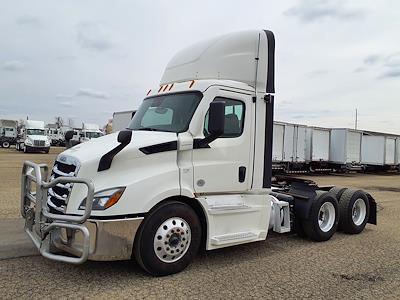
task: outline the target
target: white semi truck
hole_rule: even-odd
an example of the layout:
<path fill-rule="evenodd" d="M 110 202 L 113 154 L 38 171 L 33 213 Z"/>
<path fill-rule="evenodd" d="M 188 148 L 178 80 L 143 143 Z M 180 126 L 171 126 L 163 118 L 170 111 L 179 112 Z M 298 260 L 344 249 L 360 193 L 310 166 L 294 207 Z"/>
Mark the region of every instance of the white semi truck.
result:
<path fill-rule="evenodd" d="M 11 147 L 9 146 L 15 144 L 17 139 L 17 133 L 18 121 L 14 120 L 10 120 L 2 119 L 0 121 L 0 147 L 7 148 Z"/>
<path fill-rule="evenodd" d="M 360 233 L 368 222 L 376 225 L 376 203 L 372 196 L 362 191 L 336 187 L 319 187 L 314 182 L 287 177 L 272 179 L 272 155 L 274 84 L 274 35 L 271 31 L 258 30 L 228 34 L 199 43 L 176 54 L 167 65 L 159 87 L 152 89 L 146 97 L 129 125 L 128 129 L 77 145 L 61 153 L 50 170 L 44 165 L 25 162 L 22 172 L 21 214 L 26 219 L 25 230 L 42 255 L 53 260 L 78 264 L 90 260 L 127 260 L 134 258 L 143 269 L 156 276 L 171 274 L 183 270 L 192 260 L 200 246 L 208 250 L 265 240 L 270 229 L 281 234 L 292 230 L 315 241 L 328 241 L 338 229 L 350 234 Z M 58 253 L 57 248 L 69 254 Z"/>
<path fill-rule="evenodd" d="M 16 149 L 19 151 L 24 151 L 25 153 L 30 152 L 43 152 L 48 153 L 50 148 L 51 143 L 51 139 L 46 135 L 45 124 L 43 121 L 25 120 L 18 138 L 16 145 Z"/>
<path fill-rule="evenodd" d="M 85 142 L 91 140 L 91 139 L 100 137 L 104 135 L 100 128 L 98 124 L 87 123 L 83 123 L 82 125 L 82 129 L 80 132 L 80 142 Z"/>

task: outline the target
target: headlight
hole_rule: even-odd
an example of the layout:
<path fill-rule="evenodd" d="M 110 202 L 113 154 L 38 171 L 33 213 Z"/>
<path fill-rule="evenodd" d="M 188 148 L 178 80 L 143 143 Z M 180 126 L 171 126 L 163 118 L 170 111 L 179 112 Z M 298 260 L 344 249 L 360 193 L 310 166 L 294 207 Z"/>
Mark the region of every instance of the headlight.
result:
<path fill-rule="evenodd" d="M 25 144 L 28 145 L 33 145 L 32 140 L 30 140 L 29 138 L 25 140 Z"/>
<path fill-rule="evenodd" d="M 104 210 L 112 206 L 117 203 L 125 190 L 125 187 L 117 187 L 119 188 L 114 188 L 106 190 L 100 191 L 94 194 L 92 210 Z M 79 209 L 85 209 L 86 201 L 86 199 L 84 199 L 79 207 Z"/>
<path fill-rule="evenodd" d="M 46 140 L 45 143 L 45 145 L 50 145 L 50 141 L 48 140 Z"/>

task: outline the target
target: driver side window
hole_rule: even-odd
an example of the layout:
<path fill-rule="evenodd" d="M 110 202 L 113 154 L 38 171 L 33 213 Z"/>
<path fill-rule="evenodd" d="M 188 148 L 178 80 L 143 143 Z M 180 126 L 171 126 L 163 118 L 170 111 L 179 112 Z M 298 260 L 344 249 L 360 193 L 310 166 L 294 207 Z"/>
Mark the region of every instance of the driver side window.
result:
<path fill-rule="evenodd" d="M 243 132 L 244 122 L 245 106 L 244 102 L 237 100 L 230 99 L 221 97 L 216 97 L 213 101 L 225 101 L 225 126 L 224 133 L 219 138 L 233 138 L 241 136 L 242 132 Z M 205 136 L 209 135 L 208 127 L 209 113 L 207 112 L 205 119 L 203 132 Z"/>

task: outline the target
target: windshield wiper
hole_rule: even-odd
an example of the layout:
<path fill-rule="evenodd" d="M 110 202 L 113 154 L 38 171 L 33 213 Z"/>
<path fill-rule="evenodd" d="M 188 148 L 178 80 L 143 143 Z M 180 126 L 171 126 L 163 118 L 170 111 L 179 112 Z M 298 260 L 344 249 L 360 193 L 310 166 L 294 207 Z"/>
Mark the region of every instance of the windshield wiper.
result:
<path fill-rule="evenodd" d="M 159 131 L 157 129 L 149 127 L 142 127 L 137 129 L 135 130 L 153 131 Z"/>

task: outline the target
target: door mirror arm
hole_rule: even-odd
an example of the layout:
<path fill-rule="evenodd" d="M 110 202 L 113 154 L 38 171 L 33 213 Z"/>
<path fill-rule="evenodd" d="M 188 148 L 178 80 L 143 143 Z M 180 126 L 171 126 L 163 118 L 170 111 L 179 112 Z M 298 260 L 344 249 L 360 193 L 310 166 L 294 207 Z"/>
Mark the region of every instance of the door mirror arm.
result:
<path fill-rule="evenodd" d="M 209 135 L 208 135 L 202 139 L 194 139 L 194 148 L 208 148 L 210 143 L 214 141 L 224 133 L 225 125 L 225 101 L 214 101 L 210 103 L 209 112 L 209 122 L 208 127 Z"/>

